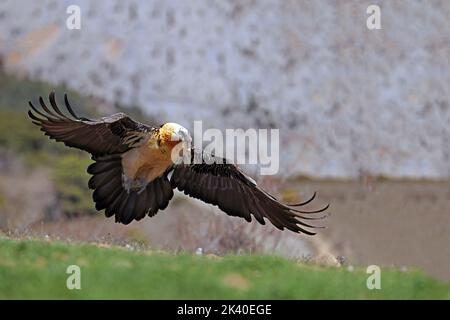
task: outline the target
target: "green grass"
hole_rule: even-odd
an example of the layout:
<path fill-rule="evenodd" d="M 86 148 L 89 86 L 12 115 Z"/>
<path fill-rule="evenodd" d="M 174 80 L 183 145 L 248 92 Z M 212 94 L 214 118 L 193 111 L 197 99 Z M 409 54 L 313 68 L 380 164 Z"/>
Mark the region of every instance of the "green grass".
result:
<path fill-rule="evenodd" d="M 367 274 L 361 269 L 350 272 L 343 268 L 328 268 L 295 262 L 278 257 L 250 255 L 235 256 L 231 255 L 221 259 L 187 254 L 175 254 L 147 251 L 130 251 L 120 247 L 104 248 L 89 244 L 70 244 L 59 242 L 28 240 L 14 240 L 0 237 L 0 298 L 5 299 L 161 299 L 169 298 L 176 299 L 373 299 L 450 299 L 450 285 L 439 282 L 417 271 L 403 272 L 393 269 L 382 269 L 381 290 L 367 290 L 366 285 Z M 67 267 L 73 263 L 81 267 L 81 290 L 70 290 L 66 289 Z"/>

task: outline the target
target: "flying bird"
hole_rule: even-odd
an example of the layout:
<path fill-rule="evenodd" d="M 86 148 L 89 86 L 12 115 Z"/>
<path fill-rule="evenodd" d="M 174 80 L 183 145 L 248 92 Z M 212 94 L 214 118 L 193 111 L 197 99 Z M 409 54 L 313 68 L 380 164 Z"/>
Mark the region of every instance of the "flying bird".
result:
<path fill-rule="evenodd" d="M 312 235 L 316 233 L 310 229 L 321 228 L 306 222 L 324 218 L 313 214 L 326 211 L 328 205 L 318 210 L 308 211 L 299 208 L 311 202 L 316 197 L 316 193 L 309 199 L 301 203 L 293 204 L 284 204 L 258 186 L 255 181 L 234 164 L 201 150 L 188 147 L 183 155 L 192 161 L 173 161 L 172 156 L 173 148 L 185 145 L 189 146 L 192 140 L 187 129 L 176 123 L 166 123 L 157 128 L 135 121 L 122 112 L 95 120 L 77 116 L 70 105 L 66 94 L 63 101 L 68 112 L 63 113 L 56 103 L 54 92 L 50 92 L 49 99 L 51 108 L 46 105 L 42 97 L 38 97 L 40 106 L 36 108 L 30 100 L 28 114 L 34 124 L 38 125 L 43 132 L 52 139 L 62 142 L 67 146 L 83 150 L 91 154 L 93 162 L 86 170 L 91 176 L 88 186 L 93 192 L 92 196 L 97 210 L 105 210 L 106 217 L 115 216 L 115 222 L 128 224 L 134 220 L 140 220 L 146 216 L 154 216 L 158 211 L 166 208 L 174 193 L 175 188 L 187 195 L 218 207 L 228 215 L 241 217 L 250 223 L 252 216 L 260 223 L 265 225 L 265 218 L 280 230 L 288 229 L 294 232 Z"/>

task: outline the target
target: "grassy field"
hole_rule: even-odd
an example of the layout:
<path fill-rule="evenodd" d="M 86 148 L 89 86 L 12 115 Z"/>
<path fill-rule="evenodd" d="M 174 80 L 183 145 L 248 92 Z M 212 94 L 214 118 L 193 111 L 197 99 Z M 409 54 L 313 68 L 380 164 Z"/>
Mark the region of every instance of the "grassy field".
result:
<path fill-rule="evenodd" d="M 71 244 L 38 240 L 13 240 L 3 237 L 0 241 L 0 299 L 166 299 L 321 299 L 450 299 L 450 285 L 439 282 L 416 271 L 406 272 L 390 269 L 382 269 L 381 290 L 367 290 L 366 285 L 367 275 L 363 269 L 356 268 L 352 273 L 345 268 L 328 268 L 299 263 L 278 257 L 249 255 L 218 257 L 199 256 L 188 254 L 175 254 L 147 251 L 133 251 L 119 247 L 102 247 L 91 244 Z M 81 269 L 81 290 L 70 290 L 66 288 L 67 266 L 77 264 Z"/>

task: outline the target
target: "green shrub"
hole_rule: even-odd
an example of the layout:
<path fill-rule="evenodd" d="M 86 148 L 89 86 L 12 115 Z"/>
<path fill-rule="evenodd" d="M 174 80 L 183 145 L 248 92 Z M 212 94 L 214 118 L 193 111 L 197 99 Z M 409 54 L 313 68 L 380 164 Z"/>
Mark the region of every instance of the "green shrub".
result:
<path fill-rule="evenodd" d="M 2 108 L 0 110 L 0 146 L 14 151 L 20 153 L 25 153 L 37 151 L 44 148 L 48 139 L 41 134 L 39 134 L 36 126 L 26 119 L 26 114 Z"/>
<path fill-rule="evenodd" d="M 80 152 L 71 152 L 57 158 L 54 167 L 52 171 L 57 190 L 57 197 L 60 203 L 61 208 L 66 215 L 70 217 L 81 215 L 85 213 L 91 214 L 95 214 L 95 208 L 91 196 L 91 190 L 87 188 L 89 176 L 86 171 L 87 166 L 92 162 L 87 154 Z"/>

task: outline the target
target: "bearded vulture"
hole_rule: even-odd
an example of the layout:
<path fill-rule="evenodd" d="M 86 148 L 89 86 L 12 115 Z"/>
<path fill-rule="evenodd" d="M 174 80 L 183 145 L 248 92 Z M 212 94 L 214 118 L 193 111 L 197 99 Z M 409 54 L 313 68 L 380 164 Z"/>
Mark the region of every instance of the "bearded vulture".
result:
<path fill-rule="evenodd" d="M 40 108 L 35 107 L 30 100 L 28 114 L 34 124 L 38 125 L 43 132 L 52 139 L 63 142 L 67 146 L 77 148 L 90 153 L 93 162 L 86 170 L 92 176 L 87 186 L 93 190 L 93 200 L 97 210 L 105 210 L 106 217 L 115 216 L 115 221 L 125 224 L 153 215 L 166 208 L 173 195 L 173 189 L 177 189 L 192 197 L 217 206 L 228 215 L 241 217 L 250 222 L 253 216 L 261 224 L 265 224 L 264 217 L 280 230 L 287 229 L 297 233 L 316 234 L 308 228 L 318 228 L 304 221 L 324 218 L 309 214 L 324 212 L 328 205 L 321 209 L 312 211 L 299 210 L 300 207 L 310 203 L 315 197 L 315 192 L 309 200 L 300 203 L 288 205 L 280 202 L 274 197 L 257 186 L 254 180 L 248 176 L 235 165 L 205 152 L 188 147 L 186 154 L 191 162 L 174 162 L 171 156 L 173 148 L 177 145 L 191 141 L 188 131 L 180 125 L 173 123 L 166 123 L 156 128 L 135 121 L 123 113 L 119 113 L 96 120 L 76 116 L 65 94 L 64 98 L 65 106 L 70 115 L 64 114 L 56 104 L 54 91 L 49 96 L 50 108 L 39 98 Z"/>

